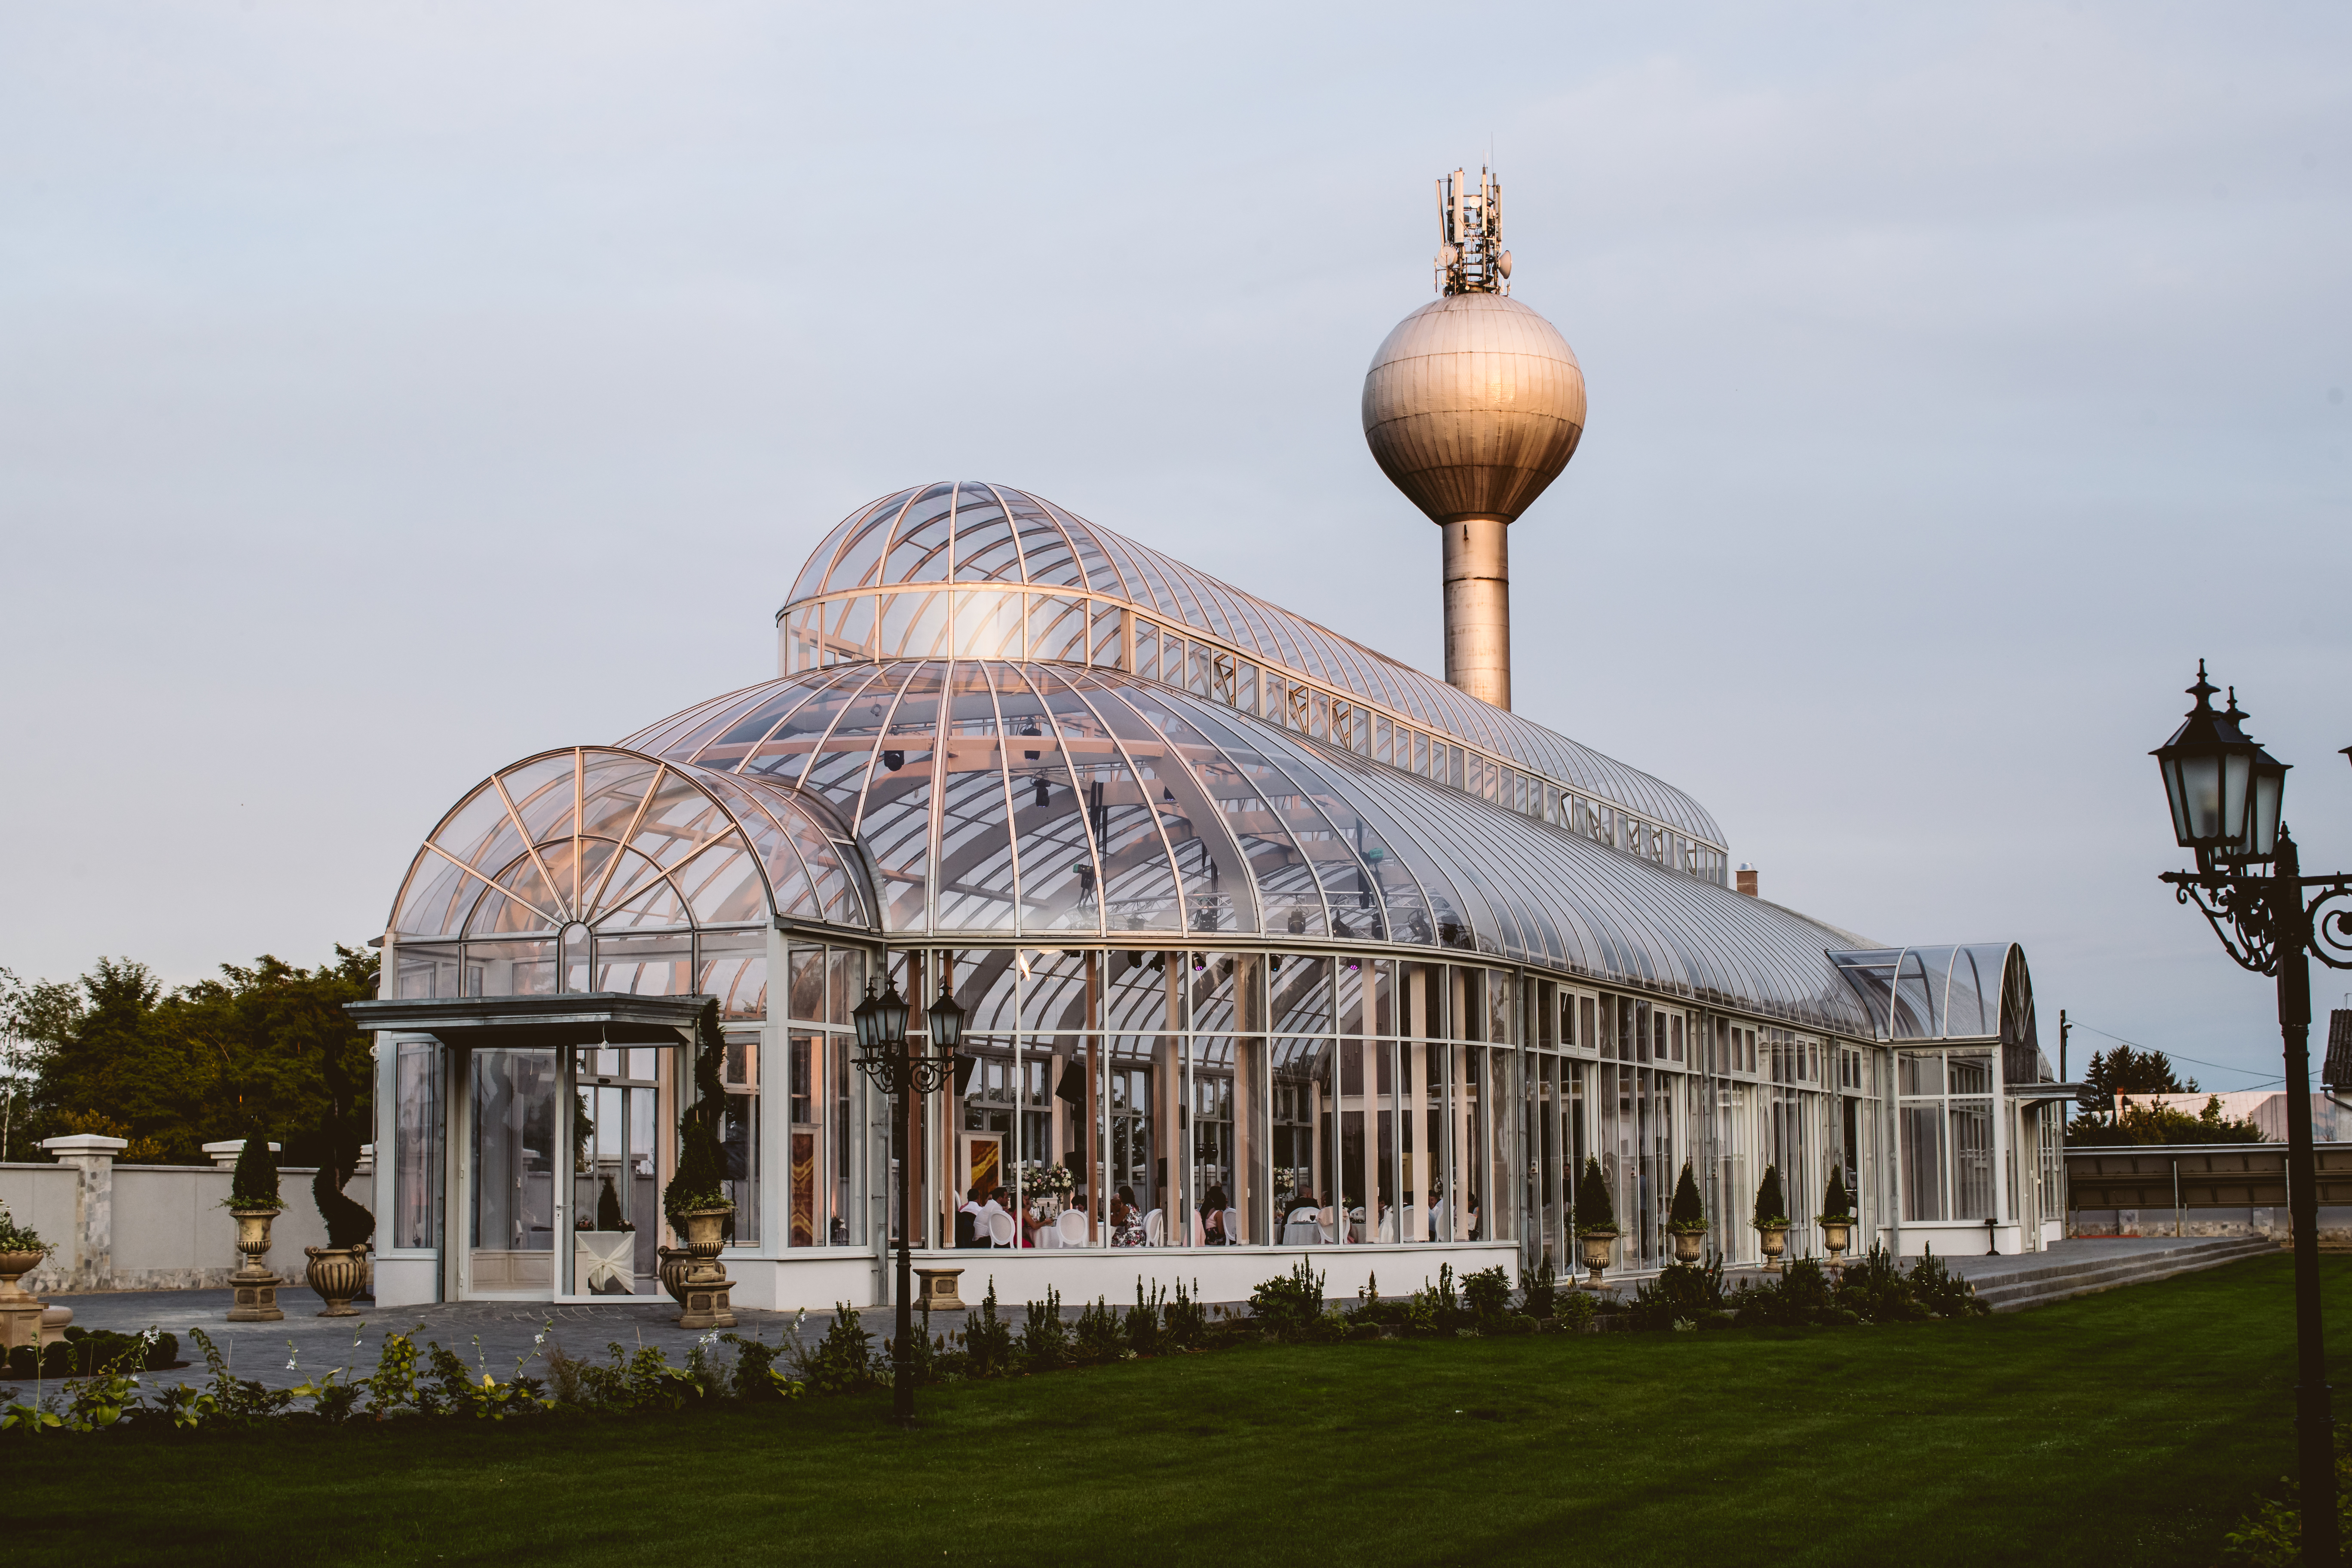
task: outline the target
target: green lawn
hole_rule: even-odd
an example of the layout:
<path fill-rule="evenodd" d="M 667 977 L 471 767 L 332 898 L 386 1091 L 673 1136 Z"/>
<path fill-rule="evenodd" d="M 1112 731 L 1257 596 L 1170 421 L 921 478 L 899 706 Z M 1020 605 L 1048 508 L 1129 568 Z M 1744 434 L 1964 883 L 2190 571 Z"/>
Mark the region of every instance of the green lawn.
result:
<path fill-rule="evenodd" d="M 881 1400 L 810 1400 L 793 1407 L 499 1426 L 438 1423 L 177 1437 L 163 1433 L 7 1441 L 0 1547 L 10 1563 L 2212 1563 L 2226 1527 L 2291 1465 L 2291 1265 L 2284 1255 L 1991 1321 L 1874 1328 L 1258 1347 L 923 1393 L 920 1433 L 886 1428 Z M 2326 1260 L 2332 1324 L 2352 1338 L 2352 1258 Z"/>

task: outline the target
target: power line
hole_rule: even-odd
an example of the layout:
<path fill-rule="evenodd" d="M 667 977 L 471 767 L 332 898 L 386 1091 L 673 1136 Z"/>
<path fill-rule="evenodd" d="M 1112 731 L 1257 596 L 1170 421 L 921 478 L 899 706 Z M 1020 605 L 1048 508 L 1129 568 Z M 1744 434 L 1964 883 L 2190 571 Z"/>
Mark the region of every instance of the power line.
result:
<path fill-rule="evenodd" d="M 2070 1020 L 2074 1027 L 2086 1030 L 2136 1049 L 2158 1052 L 2169 1059 L 2247 1075 L 2257 1070 L 2242 1067 L 2188 1057 L 2176 1052 L 2161 1051 L 2075 1020 Z M 2283 1086 L 2285 1077 L 2282 1074 L 2274 1079 L 2267 1079 L 2252 1087 L 2262 1088 L 2273 1081 Z"/>

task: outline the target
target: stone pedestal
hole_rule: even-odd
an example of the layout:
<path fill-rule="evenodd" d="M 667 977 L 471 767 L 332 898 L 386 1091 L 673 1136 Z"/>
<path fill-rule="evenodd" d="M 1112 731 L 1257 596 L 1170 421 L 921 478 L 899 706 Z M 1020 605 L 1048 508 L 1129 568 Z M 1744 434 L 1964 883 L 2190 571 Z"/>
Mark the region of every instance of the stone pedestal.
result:
<path fill-rule="evenodd" d="M 917 1267 L 912 1269 L 918 1279 L 917 1308 L 939 1310 L 963 1310 L 966 1306 L 958 1294 L 958 1284 L 962 1269 Z"/>
<path fill-rule="evenodd" d="M 238 1226 L 237 1249 L 245 1258 L 245 1263 L 230 1278 L 235 1300 L 226 1321 L 234 1322 L 279 1321 L 285 1317 L 276 1300 L 276 1290 L 282 1282 L 261 1260 L 270 1247 L 269 1229 L 277 1209 L 232 1209 Z"/>
<path fill-rule="evenodd" d="M 692 1260 L 684 1276 L 680 1299 L 684 1309 L 677 1326 L 690 1330 L 736 1327 L 730 1301 L 731 1283 L 717 1260 L 722 1247 L 721 1228 L 730 1209 L 696 1211 L 679 1216 L 686 1231 L 687 1250 Z"/>

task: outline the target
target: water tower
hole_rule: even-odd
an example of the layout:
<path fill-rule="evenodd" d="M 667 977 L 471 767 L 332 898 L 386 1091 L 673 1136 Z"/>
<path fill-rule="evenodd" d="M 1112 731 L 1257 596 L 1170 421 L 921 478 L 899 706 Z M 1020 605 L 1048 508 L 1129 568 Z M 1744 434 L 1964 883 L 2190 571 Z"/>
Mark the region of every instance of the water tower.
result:
<path fill-rule="evenodd" d="M 1361 412 L 1367 442 L 1383 471 L 1442 531 L 1446 682 L 1496 706 L 1510 707 L 1510 639 L 1507 529 L 1563 470 L 1576 449 L 1586 419 L 1586 391 L 1580 368 L 1566 340 L 1542 316 L 1508 296 L 1512 256 L 1501 247 L 1499 185 L 1485 169 L 1475 184 L 1460 170 L 1437 184 L 1441 241 L 1434 271 L 1439 298 L 1403 319 L 1382 342 L 1365 379 Z"/>

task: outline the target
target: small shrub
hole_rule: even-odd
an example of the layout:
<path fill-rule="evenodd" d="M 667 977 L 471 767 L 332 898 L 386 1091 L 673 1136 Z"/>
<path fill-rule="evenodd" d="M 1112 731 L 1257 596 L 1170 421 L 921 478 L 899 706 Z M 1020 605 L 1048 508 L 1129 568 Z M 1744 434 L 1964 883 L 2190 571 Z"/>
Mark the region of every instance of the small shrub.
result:
<path fill-rule="evenodd" d="M 1931 1315 L 1914 1298 L 1908 1281 L 1896 1261 L 1882 1245 L 1874 1243 L 1866 1254 L 1845 1267 L 1835 1295 L 1839 1304 L 1854 1311 L 1863 1321 L 1885 1323 L 1916 1321 Z"/>
<path fill-rule="evenodd" d="M 1633 1301 L 1626 1309 L 1628 1326 L 1638 1331 L 1669 1330 L 1680 1321 L 1695 1324 L 1701 1317 L 1724 1310 L 1727 1303 L 1721 1261 L 1706 1265 L 1673 1264 L 1663 1269 L 1656 1279 L 1638 1286 Z"/>
<path fill-rule="evenodd" d="M 1376 1272 L 1369 1274 L 1367 1285 L 1359 1289 L 1355 1305 L 1345 1310 L 1344 1315 L 1351 1324 L 1377 1326 L 1387 1321 L 1389 1314 L 1378 1290 Z"/>
<path fill-rule="evenodd" d="M 1824 1222 L 1851 1222 L 1853 1217 L 1851 1198 L 1845 1186 L 1843 1165 L 1832 1165 L 1823 1201 L 1823 1213 L 1818 1217 Z"/>
<path fill-rule="evenodd" d="M 1255 1288 L 1251 1299 L 1252 1316 L 1260 1328 L 1289 1341 L 1306 1337 L 1310 1327 L 1323 1316 L 1326 1277 L 1314 1271 L 1307 1261 L 1301 1258 L 1288 1274 L 1265 1281 Z"/>
<path fill-rule="evenodd" d="M 1519 1307 L 1521 1313 L 1539 1321 L 1556 1316 L 1559 1289 L 1557 1274 L 1549 1254 L 1539 1260 L 1535 1269 L 1522 1274 Z"/>
<path fill-rule="evenodd" d="M 1029 1372 L 1052 1371 L 1066 1363 L 1070 1350 L 1070 1327 L 1062 1316 L 1062 1304 L 1057 1289 L 1049 1286 L 1045 1302 L 1024 1302 L 1024 1320 L 1020 1341 Z"/>
<path fill-rule="evenodd" d="M 224 1205 L 232 1208 L 282 1210 L 278 1165 L 266 1134 L 257 1134 L 246 1138 L 232 1173 L 231 1194 Z"/>
<path fill-rule="evenodd" d="M 1687 1160 L 1682 1169 L 1672 1200 L 1668 1227 L 1672 1231 L 1688 1233 L 1703 1233 L 1707 1227 L 1704 1205 L 1695 1178 L 1692 1165 Z"/>
<path fill-rule="evenodd" d="M 1208 1317 L 1206 1309 L 1194 1293 L 1189 1293 L 1180 1279 L 1176 1285 L 1174 1297 L 1163 1309 L 1161 1331 L 1164 1343 L 1171 1350 L 1190 1351 L 1202 1348 L 1208 1335 Z"/>
<path fill-rule="evenodd" d="M 1090 1366 L 1131 1358 L 1135 1353 L 1128 1343 L 1123 1313 L 1108 1308 L 1107 1299 L 1099 1297 L 1095 1304 L 1083 1306 L 1072 1340 L 1071 1356 L 1075 1365 Z"/>
<path fill-rule="evenodd" d="M 1154 1287 L 1149 1297 L 1139 1274 L 1136 1304 L 1127 1311 L 1125 1324 L 1126 1347 L 1138 1357 L 1157 1354 L 1162 1346 L 1161 1311 L 1165 1295 L 1164 1288 Z"/>
<path fill-rule="evenodd" d="M 1598 1311 L 1598 1305 L 1591 1292 L 1570 1290 L 1562 1294 L 1557 1303 L 1555 1316 L 1564 1331 L 1580 1332 L 1590 1328 Z"/>
<path fill-rule="evenodd" d="M 1502 1266 L 1496 1265 L 1467 1274 L 1462 1280 L 1461 1292 L 1469 1312 L 1479 1327 L 1486 1328 L 1506 1316 L 1509 1308 L 1512 1288 L 1507 1273 Z"/>
<path fill-rule="evenodd" d="M 1576 1228 L 1580 1235 L 1617 1235 L 1612 1194 L 1597 1156 L 1589 1155 L 1583 1171 L 1579 1178 L 1576 1195 Z"/>
<path fill-rule="evenodd" d="M 775 1363 L 786 1354 L 787 1347 L 782 1344 L 772 1346 L 757 1336 L 748 1340 L 731 1331 L 721 1338 L 737 1350 L 729 1384 L 736 1398 L 753 1403 L 796 1399 L 804 1392 L 803 1385 L 777 1369 Z"/>
<path fill-rule="evenodd" d="M 377 1372 L 366 1381 L 371 1413 L 380 1419 L 395 1414 L 415 1413 L 419 1407 L 415 1372 L 417 1352 L 411 1334 L 387 1333 L 381 1346 Z"/>
<path fill-rule="evenodd" d="M 1908 1284 L 1912 1296 L 1923 1308 L 1939 1317 L 1957 1318 L 1986 1315 L 1990 1310 L 1976 1298 L 1973 1286 L 1966 1279 L 1950 1274 L 1944 1259 L 1935 1256 L 1930 1247 L 1910 1270 Z"/>
<path fill-rule="evenodd" d="M 2282 1479 L 2282 1498 L 2261 1500 L 2225 1538 L 2223 1561 L 2260 1568 L 2294 1568 L 2304 1562 L 2300 1538 L 2301 1520 L 2299 1480 L 2291 1477 Z M 2352 1541 L 2352 1427 L 2339 1422 L 2334 1428 L 2336 1501 L 2340 1539 Z"/>
<path fill-rule="evenodd" d="M 1012 1325 L 1000 1317 L 996 1289 L 992 1275 L 985 1296 L 976 1313 L 969 1317 L 961 1338 L 968 1375 L 980 1378 L 1000 1375 L 1011 1369 L 1013 1341 Z"/>
<path fill-rule="evenodd" d="M 845 1303 L 836 1303 L 835 1318 L 814 1347 L 795 1345 L 792 1352 L 795 1378 L 813 1393 L 828 1395 L 846 1394 L 871 1387 L 877 1380 L 872 1347 L 873 1335 L 863 1328 L 857 1310 Z"/>

